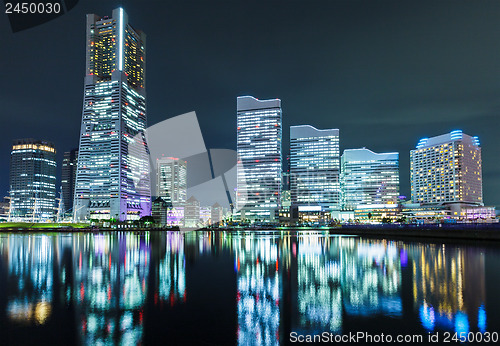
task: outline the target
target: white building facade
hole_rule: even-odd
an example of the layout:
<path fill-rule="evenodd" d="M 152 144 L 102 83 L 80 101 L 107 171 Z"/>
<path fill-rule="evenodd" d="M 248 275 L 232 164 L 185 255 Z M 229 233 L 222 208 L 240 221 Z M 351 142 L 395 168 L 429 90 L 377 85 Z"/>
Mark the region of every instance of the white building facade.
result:
<path fill-rule="evenodd" d="M 113 10 L 112 17 L 102 17 L 92 14 L 87 15 L 87 36 L 86 73 L 84 85 L 84 97 L 75 192 L 73 207 L 75 222 L 92 219 L 101 219 L 134 220 L 151 213 L 151 202 L 148 149 L 145 136 L 146 118 L 145 66 L 146 52 L 146 35 L 128 25 L 128 17 L 122 8 Z"/>
<path fill-rule="evenodd" d="M 481 148 L 478 137 L 474 137 L 464 134 L 460 129 L 446 134 L 430 138 L 424 138 L 419 141 L 415 149 L 410 151 L 410 163 L 411 197 L 413 203 L 427 204 L 460 203 L 467 203 L 479 205 L 483 205 Z"/>
<path fill-rule="evenodd" d="M 395 152 L 387 153 L 377 153 L 365 148 L 359 149 L 349 149 L 345 150 L 341 158 L 341 201 L 343 210 L 353 210 L 361 205 L 388 204 L 397 203 L 399 194 L 399 153 Z"/>
<path fill-rule="evenodd" d="M 340 180 L 339 129 L 329 129 L 321 130 L 309 125 L 290 126 L 290 181 L 291 201 L 292 205 L 305 206 L 320 206 L 326 209 L 337 210 L 340 206 Z"/>
<path fill-rule="evenodd" d="M 187 161 L 178 158 L 168 157 L 162 157 L 156 161 L 157 167 L 156 173 L 157 183 L 156 195 L 175 206 L 184 206 L 187 198 Z"/>
<path fill-rule="evenodd" d="M 272 221 L 277 218 L 280 205 L 282 165 L 282 117 L 281 100 L 277 99 L 265 100 L 259 100 L 251 96 L 237 97 L 237 152 L 238 156 L 236 201 L 237 209 L 242 219 Z"/>

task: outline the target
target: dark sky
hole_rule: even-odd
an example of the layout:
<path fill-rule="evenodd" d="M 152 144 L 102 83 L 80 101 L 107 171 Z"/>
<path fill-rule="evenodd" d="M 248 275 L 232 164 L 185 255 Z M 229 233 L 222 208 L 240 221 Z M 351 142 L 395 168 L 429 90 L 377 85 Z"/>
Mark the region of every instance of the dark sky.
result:
<path fill-rule="evenodd" d="M 151 0 L 109 1 L 80 0 L 77 6 L 66 14 L 45 24 L 13 34 L 6 15 L 0 13 L 1 77 L 0 194 L 7 195 L 11 140 L 18 138 L 32 137 L 54 141 L 61 160 L 63 152 L 77 147 L 80 128 L 85 56 L 85 13 L 111 15 L 112 9 L 122 4 L 128 13 L 131 25 L 147 33 L 147 100 L 149 125 L 189 111 L 196 111 L 208 148 L 236 148 L 236 96 L 251 95 L 261 99 L 280 98 L 283 106 L 284 146 L 287 152 L 290 125 L 310 124 L 318 128 L 339 128 L 341 149 L 365 147 L 377 152 L 396 151 L 400 153 L 401 194 L 409 196 L 409 152 L 420 138 L 443 134 L 461 128 L 466 134 L 479 136 L 482 148 L 485 204 L 500 206 L 500 121 L 500 1 L 238 1 L 155 1 Z"/>

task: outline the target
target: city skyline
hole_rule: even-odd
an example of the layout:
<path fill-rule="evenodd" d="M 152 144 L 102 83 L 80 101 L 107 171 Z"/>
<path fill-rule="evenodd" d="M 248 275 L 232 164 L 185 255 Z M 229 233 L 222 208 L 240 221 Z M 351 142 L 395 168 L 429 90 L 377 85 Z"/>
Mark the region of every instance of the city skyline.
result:
<path fill-rule="evenodd" d="M 496 109 L 495 97 L 500 93 L 497 80 L 497 35 L 491 30 L 499 25 L 493 21 L 498 4 L 487 2 L 488 7 L 458 2 L 453 6 L 427 3 L 409 4 L 389 8 L 390 4 L 381 5 L 333 3 L 318 2 L 314 7 L 299 3 L 286 7 L 280 2 L 271 2 L 269 6 L 282 9 L 289 19 L 279 18 L 282 28 L 266 22 L 267 15 L 238 2 L 231 4 L 219 3 L 219 10 L 203 4 L 194 4 L 196 24 L 189 30 L 179 30 L 188 10 L 182 6 L 151 1 L 145 6 L 136 2 L 122 1 L 124 8 L 134 15 L 133 22 L 148 33 L 148 41 L 156 41 L 156 49 L 148 54 L 148 116 L 151 124 L 192 109 L 200 113 L 200 122 L 208 147 L 235 148 L 234 97 L 249 94 L 262 98 L 279 97 L 285 103 L 283 127 L 306 122 L 318 128 L 339 128 L 342 132 L 341 150 L 366 146 L 377 152 L 396 151 L 400 153 L 400 192 L 410 198 L 409 152 L 422 137 L 429 137 L 460 128 L 465 132 L 477 134 L 481 138 L 483 150 L 484 205 L 500 205 L 499 167 L 495 159 L 499 150 L 493 126 Z M 3 140 L 1 182 L 0 189 L 7 193 L 9 143 L 16 138 L 34 137 L 54 141 L 59 155 L 76 146 L 75 140 L 81 111 L 81 55 L 84 49 L 83 13 L 109 13 L 117 4 L 82 1 L 72 10 L 58 20 L 15 34 L 8 32 L 6 17 L 0 20 L 0 29 L 9 34 L 2 36 L 11 52 L 20 58 L 8 63 L 4 77 L 15 81 L 4 95 L 6 107 L 3 119 L 10 132 Z M 30 75 L 32 87 L 23 82 L 28 76 L 20 66 L 29 67 L 38 62 L 43 71 L 54 71 L 53 64 L 63 73 L 66 86 L 56 100 L 41 87 L 41 77 Z M 243 8 L 249 19 L 265 24 L 263 30 L 244 25 L 234 33 L 225 30 L 234 25 L 234 20 L 223 15 Z M 343 20 L 333 25 L 321 13 L 336 9 L 339 14 L 355 13 L 360 17 L 351 24 Z M 45 58 L 46 53 L 28 54 L 27 47 L 36 48 L 41 37 L 48 35 L 54 39 L 44 43 L 56 53 L 51 59 Z M 31 96 L 40 111 L 31 111 L 31 106 L 19 101 L 21 84 Z M 220 27 L 212 28 L 203 36 L 200 30 L 207 23 L 206 14 L 213 14 L 212 18 Z M 299 13 L 307 13 L 298 28 L 307 28 L 301 35 L 292 26 L 291 19 L 299 18 Z M 315 50 L 322 44 L 321 32 L 329 33 L 333 41 L 322 51 Z M 49 125 L 41 124 L 32 114 L 49 114 Z M 60 83 L 57 72 L 48 80 L 42 72 L 44 83 Z M 228 40 L 230 49 L 218 51 L 209 47 L 220 48 Z M 368 58 L 360 58 L 360 48 L 367 48 Z M 285 54 L 294 46 L 298 47 L 296 55 Z M 10 70 L 21 72 L 16 78 L 10 78 Z M 370 24 L 375 24 L 373 32 L 365 32 Z M 201 90 L 193 94 L 192 83 Z M 166 16 L 165 23 L 157 20 L 162 15 Z M 173 85 L 158 83 L 170 79 Z M 241 44 L 238 38 L 254 44 Z M 338 57 L 326 63 L 326 57 Z M 430 8 L 427 14 L 419 8 Z M 285 144 L 289 134 L 284 130 Z M 75 39 L 62 44 L 70 36 Z M 404 29 L 401 35 L 394 29 Z"/>

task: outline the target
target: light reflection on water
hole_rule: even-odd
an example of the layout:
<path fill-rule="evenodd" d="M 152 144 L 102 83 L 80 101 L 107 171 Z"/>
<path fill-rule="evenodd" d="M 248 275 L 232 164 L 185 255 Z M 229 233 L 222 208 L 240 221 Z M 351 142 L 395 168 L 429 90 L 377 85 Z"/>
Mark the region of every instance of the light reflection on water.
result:
<path fill-rule="evenodd" d="M 354 331 L 361 327 L 410 334 L 423 334 L 440 330 L 454 332 L 491 331 L 500 321 L 489 321 L 486 298 L 495 294 L 487 291 L 485 276 L 485 250 L 498 257 L 498 248 L 490 248 L 332 236 L 319 232 L 268 232 L 119 233 L 41 234 L 0 234 L 0 336 L 9 334 L 10 343 L 27 337 L 25 331 L 43 337 L 44 328 L 65 335 L 59 343 L 90 344 L 132 344 L 160 342 L 174 338 L 179 343 L 185 340 L 218 344 L 271 345 L 286 341 L 290 332 L 313 334 L 327 331 L 338 334 Z M 215 330 L 213 336 L 194 331 L 200 322 Z M 216 287 L 220 295 L 210 293 L 211 301 L 200 301 L 211 287 Z M 210 263 L 207 274 L 197 271 L 202 263 Z M 233 305 L 217 298 L 233 296 L 235 301 Z M 210 282 L 217 273 L 221 275 L 217 282 Z M 217 320 L 219 315 L 230 318 Z M 499 262 L 492 265 L 498 270 Z M 168 328 L 175 324 L 181 328 Z"/>

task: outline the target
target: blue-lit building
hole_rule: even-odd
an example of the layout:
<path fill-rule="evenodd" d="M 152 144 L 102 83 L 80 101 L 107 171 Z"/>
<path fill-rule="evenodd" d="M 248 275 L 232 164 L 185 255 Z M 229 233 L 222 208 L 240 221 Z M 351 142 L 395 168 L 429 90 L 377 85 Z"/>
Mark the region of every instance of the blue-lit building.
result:
<path fill-rule="evenodd" d="M 238 156 L 237 175 L 237 209 L 242 219 L 273 221 L 277 219 L 280 205 L 282 165 L 282 117 L 281 100 L 277 99 L 265 100 L 259 100 L 251 96 L 242 96 L 237 98 L 237 152 Z"/>
<path fill-rule="evenodd" d="M 465 134 L 460 130 L 456 130 L 449 133 L 434 137 L 421 139 L 414 150 L 410 150 L 410 164 L 411 194 L 412 202 L 423 204 L 465 203 L 483 205 L 482 184 L 482 171 L 481 150 L 478 137 L 473 137 Z"/>
<path fill-rule="evenodd" d="M 399 153 L 395 152 L 387 153 L 377 153 L 365 148 L 359 149 L 345 149 L 341 159 L 341 201 L 343 210 L 353 210 L 360 206 L 390 204 L 394 204 L 398 202 L 399 190 Z"/>
<path fill-rule="evenodd" d="M 151 213 L 151 207 L 149 165 L 148 150 L 145 136 L 146 118 L 145 64 L 146 54 L 146 35 L 129 25 L 127 13 L 121 8 L 113 10 L 112 17 L 100 17 L 94 14 L 87 15 L 87 35 L 86 70 L 81 131 L 74 202 L 74 221 L 82 221 L 92 219 L 103 219 L 134 220 Z"/>
<path fill-rule="evenodd" d="M 291 201 L 292 205 L 303 206 L 320 206 L 325 209 L 338 209 L 340 206 L 340 183 L 339 179 L 340 171 L 339 140 L 339 129 L 327 129 L 321 130 L 309 125 L 290 126 L 290 179 Z"/>
<path fill-rule="evenodd" d="M 55 216 L 56 206 L 56 151 L 54 145 L 50 142 L 41 140 L 27 139 L 14 140 L 12 147 L 10 166 L 10 201 L 9 220 L 19 222 L 34 222 L 53 221 Z"/>

